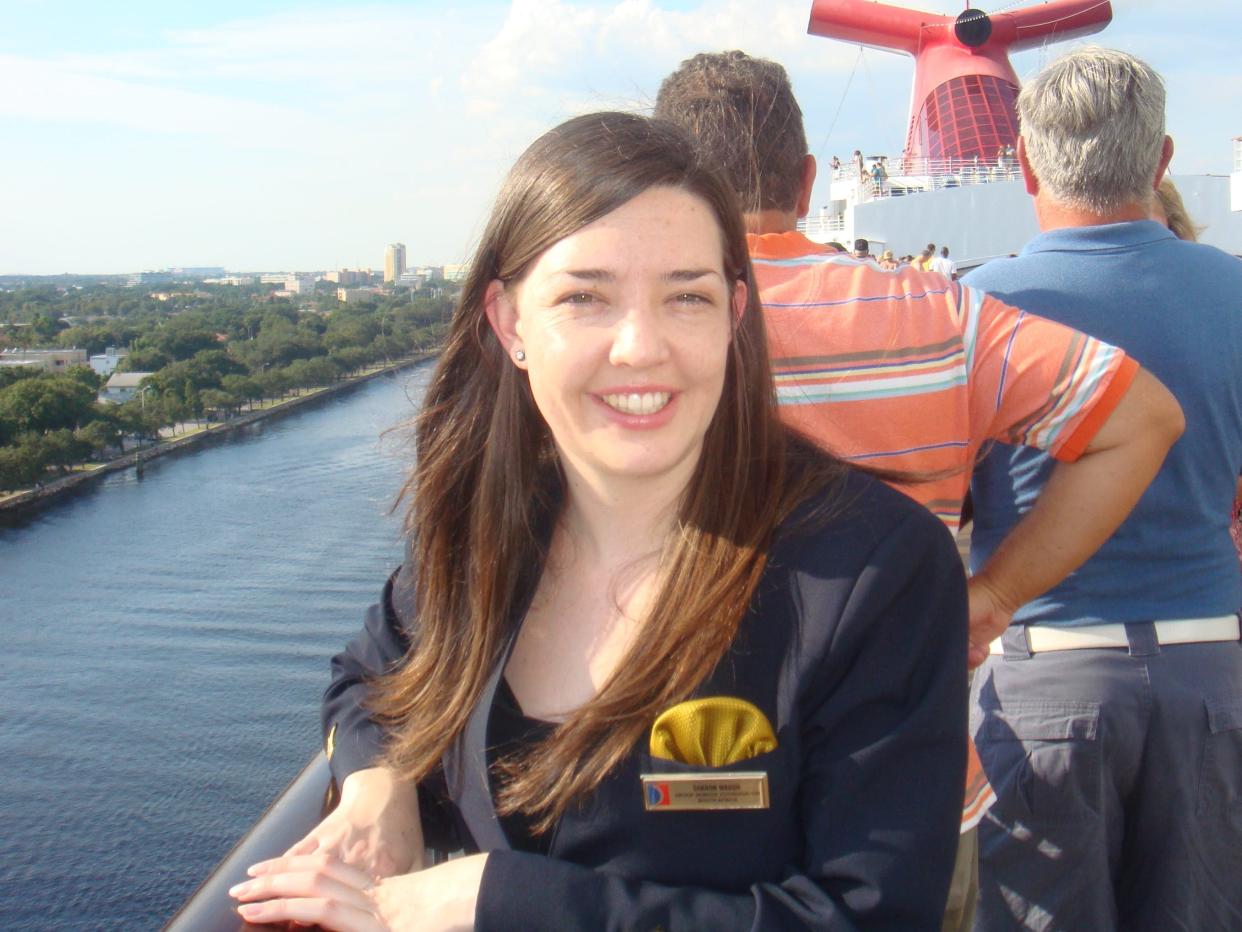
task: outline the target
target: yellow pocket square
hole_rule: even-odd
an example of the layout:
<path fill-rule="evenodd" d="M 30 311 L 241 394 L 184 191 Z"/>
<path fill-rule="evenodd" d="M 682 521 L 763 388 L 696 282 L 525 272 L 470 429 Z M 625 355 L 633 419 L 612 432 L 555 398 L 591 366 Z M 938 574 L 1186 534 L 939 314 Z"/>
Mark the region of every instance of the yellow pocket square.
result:
<path fill-rule="evenodd" d="M 652 757 L 698 766 L 720 767 L 739 762 L 773 750 L 778 746 L 775 735 L 767 717 L 753 704 L 735 697 L 710 697 L 683 702 L 661 713 L 652 726 L 648 748 Z"/>

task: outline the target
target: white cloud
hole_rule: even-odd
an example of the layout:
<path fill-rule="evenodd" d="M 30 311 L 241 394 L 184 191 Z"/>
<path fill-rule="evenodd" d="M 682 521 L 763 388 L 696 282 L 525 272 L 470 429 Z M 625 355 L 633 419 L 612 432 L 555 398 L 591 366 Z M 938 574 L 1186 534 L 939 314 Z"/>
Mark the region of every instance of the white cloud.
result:
<path fill-rule="evenodd" d="M 75 65 L 0 55 L 0 116 L 37 121 L 114 125 L 149 132 L 249 136 L 265 135 L 276 128 L 294 133 L 310 128 L 305 114 L 296 108 L 110 77 L 79 70 Z"/>

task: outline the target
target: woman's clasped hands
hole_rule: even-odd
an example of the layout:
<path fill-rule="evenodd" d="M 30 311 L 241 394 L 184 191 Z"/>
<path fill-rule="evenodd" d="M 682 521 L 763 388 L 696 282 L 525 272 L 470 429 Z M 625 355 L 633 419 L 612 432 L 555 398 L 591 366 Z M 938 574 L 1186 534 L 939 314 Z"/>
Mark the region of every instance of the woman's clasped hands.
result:
<path fill-rule="evenodd" d="M 336 808 L 302 839 L 284 852 L 285 857 L 321 853 L 332 855 L 344 863 L 371 875 L 390 876 L 422 868 L 423 844 L 416 785 L 402 779 L 387 767 L 377 766 L 353 772 L 342 781 L 340 801 Z"/>
<path fill-rule="evenodd" d="M 251 879 L 233 886 L 228 894 L 241 902 L 237 913 L 252 924 L 292 922 L 345 932 L 416 930 L 439 932 L 473 929 L 477 893 L 487 855 L 470 855 L 423 871 L 423 843 L 416 788 L 384 766 L 352 772 L 342 783 L 340 802 L 334 811 L 280 857 L 255 864 L 247 870 Z"/>
<path fill-rule="evenodd" d="M 477 896 L 487 854 L 467 856 L 425 870 L 389 877 L 378 877 L 346 864 L 328 853 L 280 857 L 253 865 L 248 872 L 252 878 L 231 888 L 230 895 L 243 902 L 237 912 L 250 923 L 296 922 L 342 932 L 453 932 L 473 929 Z"/>

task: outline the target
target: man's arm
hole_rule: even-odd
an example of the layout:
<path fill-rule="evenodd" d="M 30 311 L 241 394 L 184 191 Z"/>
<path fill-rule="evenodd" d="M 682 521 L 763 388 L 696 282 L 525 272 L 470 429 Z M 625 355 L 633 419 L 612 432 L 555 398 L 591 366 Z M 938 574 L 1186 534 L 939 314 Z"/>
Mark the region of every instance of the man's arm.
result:
<path fill-rule="evenodd" d="M 1085 562 L 1121 524 L 1160 469 L 1167 451 L 1184 431 L 1184 416 L 1174 396 L 1153 376 L 1141 369 L 1125 394 L 1075 462 L 1058 462 L 1034 505 L 970 581 L 970 667 L 978 666 L 986 658 L 989 643 L 1006 629 L 1015 611 L 1022 605 L 1051 588 Z"/>

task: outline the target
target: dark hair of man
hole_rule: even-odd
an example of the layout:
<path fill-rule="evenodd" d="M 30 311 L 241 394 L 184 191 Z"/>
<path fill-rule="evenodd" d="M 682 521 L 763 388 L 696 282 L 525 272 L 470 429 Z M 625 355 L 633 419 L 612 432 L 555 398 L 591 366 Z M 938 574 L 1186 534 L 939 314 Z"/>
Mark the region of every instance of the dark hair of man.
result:
<path fill-rule="evenodd" d="M 760 578 L 774 529 L 813 493 L 833 488 L 844 467 L 791 437 L 777 418 L 762 319 L 736 198 L 719 172 L 705 165 L 690 139 L 676 126 L 630 114 L 602 113 L 573 118 L 540 138 L 518 159 L 499 195 L 463 285 L 446 344 L 415 425 L 417 464 L 402 493 L 409 505 L 405 520 L 413 582 L 413 644 L 402 666 L 379 681 L 374 711 L 394 728 L 386 762 L 414 781 L 429 773 L 461 731 L 521 619 L 522 607 L 534 591 L 566 490 L 552 437 L 534 402 L 526 373 L 514 366 L 486 319 L 484 303 L 490 282 L 519 283 L 546 249 L 654 187 L 676 187 L 704 200 L 720 225 L 725 276 L 746 282 L 749 300 L 730 341 L 721 401 L 704 437 L 701 457 L 682 499 L 677 526 L 661 553 L 662 588 L 636 642 L 595 697 L 571 714 L 547 740 L 499 765 L 499 810 L 528 813 L 541 832 L 605 778 L 647 732 L 658 713 L 688 696 L 728 650 Z"/>
<path fill-rule="evenodd" d="M 655 116 L 685 126 L 710 158 L 722 166 L 748 214 L 770 209 L 789 211 L 796 209 L 801 187 L 803 161 L 808 151 L 802 116 L 784 68 L 775 62 L 753 58 L 737 50 L 718 53 L 703 53 L 686 60 L 662 82 L 656 99 Z"/>

